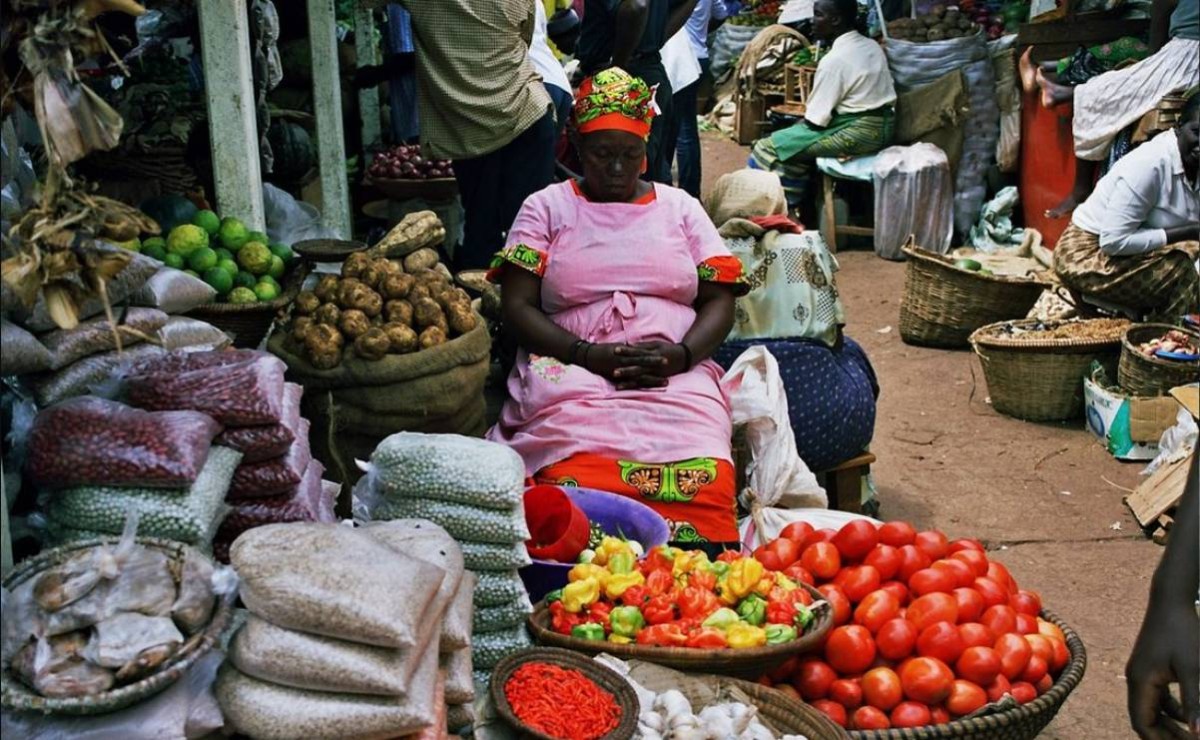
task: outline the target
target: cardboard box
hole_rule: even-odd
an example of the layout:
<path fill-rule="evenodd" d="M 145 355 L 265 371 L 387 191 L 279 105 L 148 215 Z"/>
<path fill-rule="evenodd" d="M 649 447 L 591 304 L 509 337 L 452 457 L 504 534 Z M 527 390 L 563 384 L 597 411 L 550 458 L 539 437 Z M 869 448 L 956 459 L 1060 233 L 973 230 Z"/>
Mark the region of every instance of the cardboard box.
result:
<path fill-rule="evenodd" d="M 1109 452 L 1117 459 L 1131 461 L 1150 461 L 1157 455 L 1159 439 L 1166 430 L 1175 425 L 1179 403 L 1171 396 L 1148 398 L 1128 396 L 1116 388 L 1105 388 L 1090 377 L 1084 379 L 1085 410 L 1088 429 L 1105 442 Z"/>

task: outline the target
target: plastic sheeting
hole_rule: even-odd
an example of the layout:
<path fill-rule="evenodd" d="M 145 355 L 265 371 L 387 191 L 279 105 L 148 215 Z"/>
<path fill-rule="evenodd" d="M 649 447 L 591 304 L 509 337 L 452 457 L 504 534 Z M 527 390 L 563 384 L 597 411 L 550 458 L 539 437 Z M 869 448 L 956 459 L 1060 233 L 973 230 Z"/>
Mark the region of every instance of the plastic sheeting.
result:
<path fill-rule="evenodd" d="M 943 255 L 949 250 L 954 225 L 953 212 L 954 195 L 948 158 L 939 147 L 928 143 L 919 143 L 911 146 L 894 146 L 883 150 L 876 156 L 873 171 L 874 197 L 875 249 L 879 257 L 891 260 L 904 260 L 902 248 L 910 235 L 914 237 L 916 244 L 927 250 Z"/>

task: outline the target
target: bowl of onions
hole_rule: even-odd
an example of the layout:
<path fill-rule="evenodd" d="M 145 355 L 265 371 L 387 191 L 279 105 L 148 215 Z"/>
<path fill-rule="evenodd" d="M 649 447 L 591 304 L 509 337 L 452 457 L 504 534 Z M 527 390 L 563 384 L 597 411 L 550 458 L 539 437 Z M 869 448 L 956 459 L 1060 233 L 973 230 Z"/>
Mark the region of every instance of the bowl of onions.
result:
<path fill-rule="evenodd" d="M 451 161 L 424 157 L 420 145 L 398 145 L 376 153 L 367 169 L 367 181 L 389 198 L 398 199 L 420 197 L 430 199 L 451 199 L 457 194 L 457 186 Z"/>

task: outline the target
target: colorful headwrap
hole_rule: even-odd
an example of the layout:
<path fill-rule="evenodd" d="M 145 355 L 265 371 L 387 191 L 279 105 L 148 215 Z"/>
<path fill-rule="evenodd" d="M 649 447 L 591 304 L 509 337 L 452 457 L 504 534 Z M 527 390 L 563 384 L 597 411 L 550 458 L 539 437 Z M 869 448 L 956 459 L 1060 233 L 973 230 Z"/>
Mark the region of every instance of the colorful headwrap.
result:
<path fill-rule="evenodd" d="M 630 132 L 644 139 L 649 137 L 652 119 L 656 114 L 654 106 L 654 90 L 641 79 L 630 75 L 620 68 L 612 67 L 584 80 L 577 93 L 574 108 L 575 125 L 579 133 L 584 134 L 599 130 L 618 130 Z"/>

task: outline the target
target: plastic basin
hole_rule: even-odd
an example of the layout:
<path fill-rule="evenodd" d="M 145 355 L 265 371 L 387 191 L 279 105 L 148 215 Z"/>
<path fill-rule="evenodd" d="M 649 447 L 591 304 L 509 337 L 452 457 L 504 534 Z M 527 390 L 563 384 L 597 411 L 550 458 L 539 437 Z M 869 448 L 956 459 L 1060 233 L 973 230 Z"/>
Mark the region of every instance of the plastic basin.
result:
<path fill-rule="evenodd" d="M 570 497 L 562 487 L 551 485 L 539 485 L 526 489 L 523 500 L 527 523 L 532 536 L 527 547 L 531 556 L 548 561 L 574 561 L 587 546 L 590 534 L 589 520 L 586 514 Z"/>

